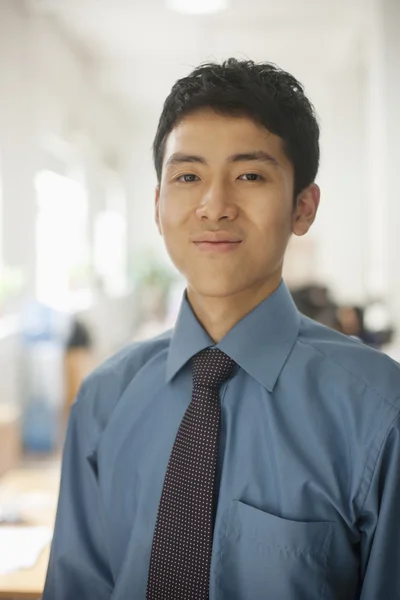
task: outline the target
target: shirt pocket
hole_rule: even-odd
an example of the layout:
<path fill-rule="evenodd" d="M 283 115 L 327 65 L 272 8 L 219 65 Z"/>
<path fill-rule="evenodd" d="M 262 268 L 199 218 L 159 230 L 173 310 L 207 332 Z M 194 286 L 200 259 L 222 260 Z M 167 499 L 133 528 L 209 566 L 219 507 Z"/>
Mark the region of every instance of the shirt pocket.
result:
<path fill-rule="evenodd" d="M 302 522 L 283 519 L 250 506 L 240 501 L 232 501 L 229 512 L 227 528 L 221 547 L 216 576 L 218 600 L 323 600 L 326 576 L 326 570 L 330 544 L 334 529 L 334 522 Z"/>

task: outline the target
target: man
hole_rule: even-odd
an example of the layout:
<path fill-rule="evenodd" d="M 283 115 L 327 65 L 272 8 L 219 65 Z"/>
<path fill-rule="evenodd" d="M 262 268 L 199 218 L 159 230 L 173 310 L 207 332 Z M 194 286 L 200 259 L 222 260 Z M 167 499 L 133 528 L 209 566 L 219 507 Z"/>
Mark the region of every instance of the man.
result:
<path fill-rule="evenodd" d="M 320 191 L 314 182 L 319 162 L 318 127 L 312 107 L 295 78 L 274 66 L 230 59 L 226 63 L 203 65 L 175 84 L 164 106 L 154 144 L 154 155 L 158 181 L 155 203 L 157 224 L 173 262 L 188 282 L 176 327 L 165 335 L 130 348 L 113 358 L 87 379 L 72 410 L 65 448 L 60 499 L 44 600 L 208 599 L 213 600 L 394 600 L 400 598 L 400 368 L 388 357 L 300 315 L 282 279 L 282 264 L 290 235 L 305 235 L 316 217 Z"/>

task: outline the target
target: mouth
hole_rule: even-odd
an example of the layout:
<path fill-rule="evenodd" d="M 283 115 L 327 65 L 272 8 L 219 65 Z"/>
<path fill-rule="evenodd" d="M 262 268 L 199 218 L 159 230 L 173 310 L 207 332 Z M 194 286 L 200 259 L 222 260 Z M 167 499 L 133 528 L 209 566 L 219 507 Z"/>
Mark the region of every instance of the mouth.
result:
<path fill-rule="evenodd" d="M 237 250 L 241 243 L 241 241 L 233 241 L 235 242 L 227 241 L 217 241 L 213 242 L 207 241 L 202 242 L 194 242 L 194 243 L 198 250 L 202 252 L 215 253 L 229 253 Z"/>

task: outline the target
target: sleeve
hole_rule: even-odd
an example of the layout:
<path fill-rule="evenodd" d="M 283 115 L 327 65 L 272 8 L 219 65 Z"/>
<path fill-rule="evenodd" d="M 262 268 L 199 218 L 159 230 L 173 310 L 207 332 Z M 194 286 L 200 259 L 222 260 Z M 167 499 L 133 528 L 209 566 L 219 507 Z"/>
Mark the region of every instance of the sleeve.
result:
<path fill-rule="evenodd" d="M 360 600 L 375 600 L 379 599 L 396 600 L 400 599 L 400 418 L 398 415 L 391 426 L 381 449 L 363 509 L 361 533 L 362 579 L 362 588 Z"/>
<path fill-rule="evenodd" d="M 84 394 L 83 388 L 79 392 L 77 402 L 72 406 L 67 431 L 63 454 L 61 481 L 56 520 L 44 592 L 42 600 L 94 600 L 109 600 L 112 594 L 113 583 L 107 556 L 107 546 L 100 505 L 96 475 L 89 461 L 90 452 L 87 417 L 88 412 L 80 410 Z"/>

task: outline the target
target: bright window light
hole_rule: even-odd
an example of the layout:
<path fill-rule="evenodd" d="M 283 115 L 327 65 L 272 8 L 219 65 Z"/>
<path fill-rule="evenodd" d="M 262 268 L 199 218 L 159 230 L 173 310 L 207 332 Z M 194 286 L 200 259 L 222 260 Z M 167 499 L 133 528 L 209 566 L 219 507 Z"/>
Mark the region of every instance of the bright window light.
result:
<path fill-rule="evenodd" d="M 174 11 L 186 14 L 198 15 L 218 13 L 228 8 L 228 0 L 167 0 L 166 3 L 168 8 Z"/>
<path fill-rule="evenodd" d="M 110 210 L 106 210 L 98 215 L 95 223 L 94 236 L 94 265 L 96 273 L 101 279 L 105 291 L 110 297 L 114 297 L 124 294 L 127 286 L 126 279 L 126 239 L 127 235 L 126 226 L 126 221 L 120 213 Z"/>
<path fill-rule="evenodd" d="M 75 310 L 90 303 L 89 253 L 88 232 L 88 201 L 85 190 L 79 182 L 47 169 L 36 174 L 35 181 L 38 211 L 36 225 L 37 280 L 36 284 L 38 300 L 58 310 Z"/>
<path fill-rule="evenodd" d="M 117 297 L 126 294 L 128 287 L 128 269 L 127 258 L 128 254 L 127 237 L 127 204 L 125 191 L 118 174 L 110 170 L 104 172 L 105 194 L 105 206 L 96 216 L 94 224 L 94 245 L 93 249 L 94 269 L 97 282 L 108 296 Z"/>

